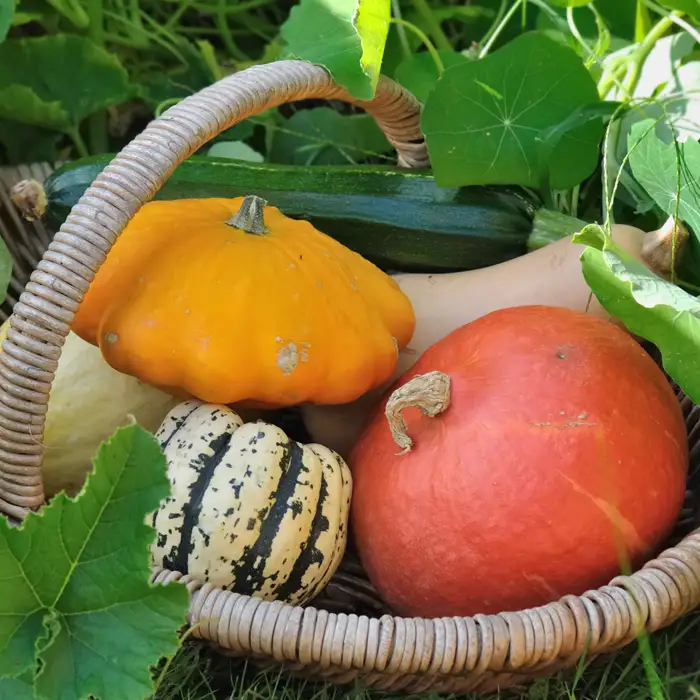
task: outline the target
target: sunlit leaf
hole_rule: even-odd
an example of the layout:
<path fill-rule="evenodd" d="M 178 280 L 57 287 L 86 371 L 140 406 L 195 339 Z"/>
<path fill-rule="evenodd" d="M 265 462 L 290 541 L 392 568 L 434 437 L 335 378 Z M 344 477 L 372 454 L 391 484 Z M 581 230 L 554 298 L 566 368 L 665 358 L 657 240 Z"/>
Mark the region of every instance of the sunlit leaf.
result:
<path fill-rule="evenodd" d="M 299 4 L 292 8 L 289 18 L 280 29 L 286 52 L 290 56 L 323 66 L 330 72 L 336 82 L 357 98 L 368 100 L 373 97 L 378 79 L 391 16 L 391 0 L 302 0 Z"/>
<path fill-rule="evenodd" d="M 184 624 L 189 595 L 182 584 L 151 585 L 150 545 L 156 532 L 145 520 L 169 491 L 164 454 L 154 437 L 137 425 L 121 429 L 101 447 L 95 461 L 95 468 L 77 498 L 69 499 L 63 491 L 38 513 L 29 513 L 19 528 L 12 527 L 0 516 L 0 675 L 0 691 L 7 691 L 8 685 L 20 693 L 25 679 L 34 674 L 34 697 L 49 700 L 86 700 L 91 696 L 104 700 L 129 700 L 151 696 L 152 686 L 150 667 L 162 657 L 174 653 L 178 646 L 177 632 Z"/>

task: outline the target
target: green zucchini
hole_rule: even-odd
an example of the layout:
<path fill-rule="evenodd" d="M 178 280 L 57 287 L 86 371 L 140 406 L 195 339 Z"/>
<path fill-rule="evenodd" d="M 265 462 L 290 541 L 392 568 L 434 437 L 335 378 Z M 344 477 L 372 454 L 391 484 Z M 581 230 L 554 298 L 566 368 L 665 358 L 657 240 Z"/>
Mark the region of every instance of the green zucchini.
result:
<path fill-rule="evenodd" d="M 194 156 L 180 165 L 157 194 L 155 199 L 230 197 L 257 194 L 290 217 L 308 220 L 316 227 L 387 271 L 443 272 L 481 268 L 525 254 L 537 204 L 528 194 L 515 188 L 470 187 L 446 189 L 438 187 L 430 171 L 418 171 L 381 166 L 296 166 L 254 163 L 218 158 Z M 45 184 L 48 206 L 45 218 L 48 226 L 57 229 L 81 195 L 114 156 L 101 155 L 66 164 L 52 173 Z"/>

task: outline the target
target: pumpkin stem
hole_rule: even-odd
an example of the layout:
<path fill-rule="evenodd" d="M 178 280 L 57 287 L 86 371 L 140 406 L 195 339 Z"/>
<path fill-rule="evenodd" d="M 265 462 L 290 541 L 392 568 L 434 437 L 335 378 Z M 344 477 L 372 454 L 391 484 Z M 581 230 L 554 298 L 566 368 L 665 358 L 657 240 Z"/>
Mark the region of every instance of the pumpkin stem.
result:
<path fill-rule="evenodd" d="M 660 229 L 646 235 L 642 249 L 642 258 L 652 271 L 664 278 L 672 275 L 684 251 L 690 236 L 688 230 L 682 222 L 671 216 L 666 221 Z"/>
<path fill-rule="evenodd" d="M 450 403 L 450 389 L 451 381 L 449 376 L 437 370 L 414 377 L 393 392 L 387 402 L 385 412 L 394 441 L 403 450 L 398 454 L 404 454 L 412 449 L 413 442 L 407 433 L 407 428 L 402 412 L 405 408 L 414 407 L 419 408 L 421 412 L 430 417 L 435 417 L 446 410 Z"/>
<path fill-rule="evenodd" d="M 264 235 L 269 230 L 265 224 L 264 219 L 264 208 L 267 204 L 267 201 L 255 195 L 247 195 L 243 200 L 239 209 L 226 223 L 247 233 L 257 235 Z"/>

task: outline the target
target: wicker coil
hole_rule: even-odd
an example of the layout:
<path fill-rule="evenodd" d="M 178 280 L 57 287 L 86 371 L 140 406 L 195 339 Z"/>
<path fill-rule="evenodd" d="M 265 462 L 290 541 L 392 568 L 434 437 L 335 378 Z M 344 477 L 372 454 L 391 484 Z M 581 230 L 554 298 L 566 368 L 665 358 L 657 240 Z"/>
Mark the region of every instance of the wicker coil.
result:
<path fill-rule="evenodd" d="M 697 495 L 700 491 L 700 410 L 674 385 L 686 418 L 691 446 L 691 467 L 686 504 L 668 547 L 631 576 L 618 576 L 606 586 L 533 609 L 470 618 L 408 619 L 391 615 L 368 582 L 351 551 L 321 597 L 305 608 L 230 593 L 170 571 L 153 569 L 154 582 L 182 581 L 192 592 L 188 621 L 196 627 L 194 634 L 224 653 L 284 667 L 289 672 L 340 683 L 361 679 L 365 685 L 387 690 L 461 692 L 469 690 L 487 691 L 520 684 L 633 643 L 640 633 L 661 629 L 700 604 L 700 536 Z M 335 99 L 357 104 L 373 116 L 396 150 L 401 166 L 426 167 L 430 163 L 419 127 L 420 103 L 394 82 L 381 77 L 374 100 L 359 102 L 335 84 L 324 69 L 299 61 L 281 61 L 241 71 L 178 103 L 150 125 L 114 158 L 81 198 L 54 237 L 39 224 L 22 223 L 7 197 L 7 190 L 18 178 L 30 175 L 40 180 L 51 170 L 45 165 L 0 176 L 0 231 L 16 263 L 9 296 L 2 310 L 12 317 L 0 357 L 0 511 L 16 519 L 44 504 L 41 470 L 43 425 L 51 385 L 63 344 L 82 297 L 118 235 L 141 206 L 146 203 L 181 162 L 217 134 L 245 118 L 282 103 L 312 98 Z"/>

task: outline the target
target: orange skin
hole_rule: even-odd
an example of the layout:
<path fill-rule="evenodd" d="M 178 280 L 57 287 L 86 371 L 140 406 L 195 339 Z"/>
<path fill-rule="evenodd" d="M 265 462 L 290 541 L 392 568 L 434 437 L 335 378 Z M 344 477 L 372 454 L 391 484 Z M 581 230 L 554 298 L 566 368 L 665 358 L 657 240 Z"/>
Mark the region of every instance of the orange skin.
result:
<path fill-rule="evenodd" d="M 371 580 L 397 615 L 430 617 L 487 614 L 526 609 L 607 584 L 627 562 L 637 565 L 656 550 L 671 530 L 683 504 L 688 464 L 686 429 L 678 402 L 665 376 L 634 339 L 609 322 L 580 312 L 543 305 L 497 310 L 458 329 L 428 349 L 398 384 L 436 369 L 451 377 L 451 405 L 433 419 L 410 407 L 402 412 L 414 447 L 404 455 L 391 436 L 382 403 L 349 457 L 354 482 L 351 520 L 360 556 Z"/>
<path fill-rule="evenodd" d="M 107 362 L 116 369 L 179 396 L 192 396 L 211 403 L 238 403 L 274 407 L 309 402 L 322 404 L 350 402 L 388 379 L 397 365 L 397 349 L 405 347 L 414 332 L 415 318 L 412 305 L 397 283 L 368 261 L 307 223 L 286 218 L 277 208 L 266 206 L 264 212 L 268 233 L 255 236 L 226 223 L 239 208 L 243 199 L 209 199 L 151 202 L 143 206 L 118 239 L 88 291 L 71 329 L 87 341 L 100 347 Z"/>

